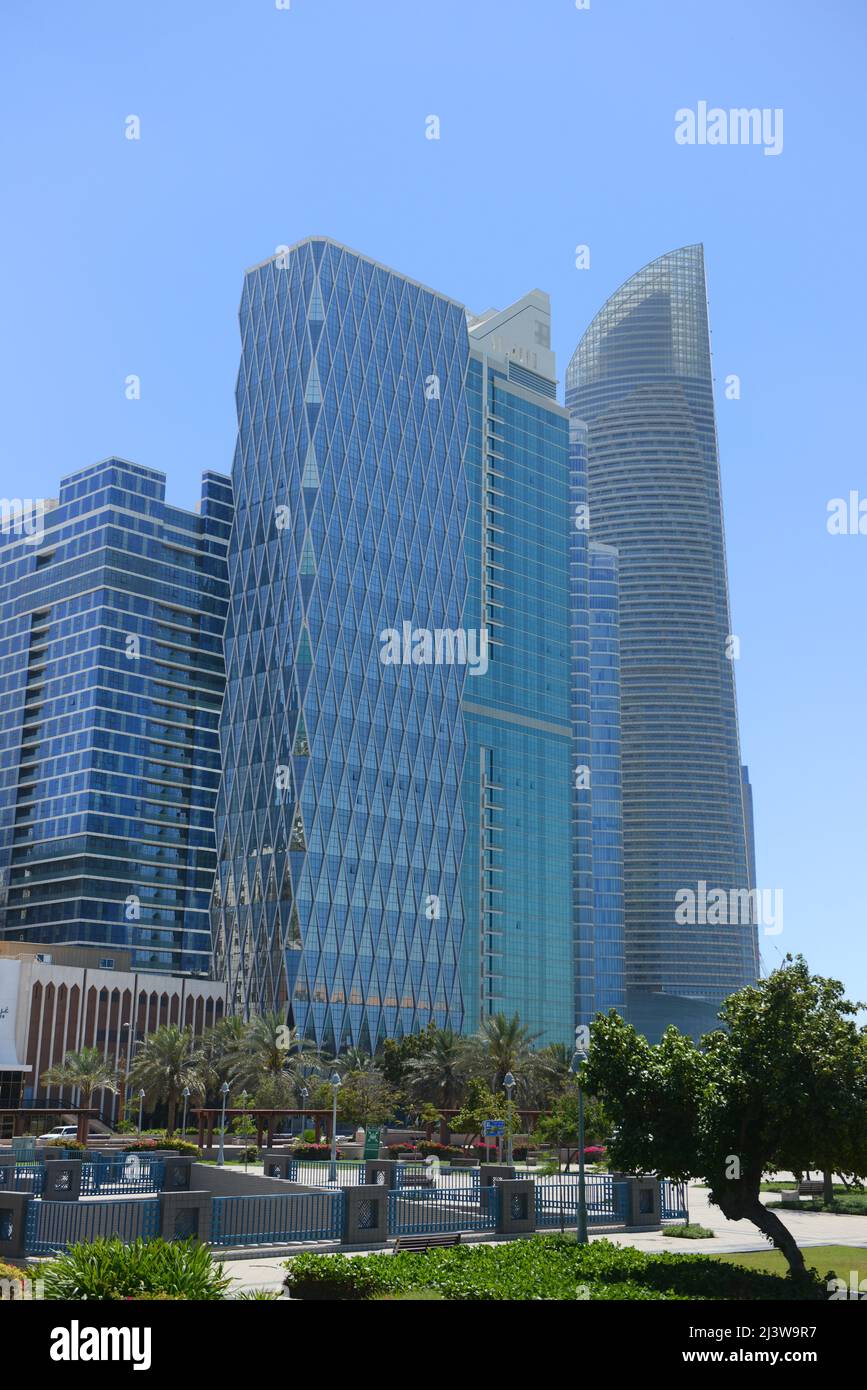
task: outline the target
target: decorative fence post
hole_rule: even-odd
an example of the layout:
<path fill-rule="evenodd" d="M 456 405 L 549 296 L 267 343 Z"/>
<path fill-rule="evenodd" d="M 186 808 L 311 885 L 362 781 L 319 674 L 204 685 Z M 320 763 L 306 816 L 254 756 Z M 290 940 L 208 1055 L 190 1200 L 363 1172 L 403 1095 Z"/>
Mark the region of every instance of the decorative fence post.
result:
<path fill-rule="evenodd" d="M 83 1176 L 81 1159 L 59 1160 L 45 1159 L 45 1182 L 42 1196 L 45 1202 L 76 1202 L 80 1199 Z"/>
<path fill-rule="evenodd" d="M 28 1207 L 31 1199 L 28 1193 L 13 1191 L 0 1191 L 0 1260 L 23 1258 L 26 1252 L 26 1232 Z"/>
<path fill-rule="evenodd" d="M 364 1173 L 364 1184 L 369 1185 L 376 1185 L 381 1186 L 388 1190 L 392 1190 L 397 1187 L 399 1166 L 397 1160 L 383 1159 L 365 1160 Z"/>
<path fill-rule="evenodd" d="M 205 1191 L 184 1191 L 164 1192 L 159 1195 L 159 1234 L 166 1240 L 186 1239 L 192 1236 L 204 1242 L 210 1241 L 212 1214 L 212 1193 Z"/>
<path fill-rule="evenodd" d="M 388 1188 L 379 1184 L 367 1184 L 344 1187 L 342 1243 L 346 1245 L 371 1244 L 385 1244 L 388 1238 Z"/>
<path fill-rule="evenodd" d="M 495 1188 L 497 1195 L 496 1230 L 498 1234 L 505 1235 L 530 1234 L 536 1231 L 536 1201 L 535 1196 L 536 1186 L 533 1180 L 506 1179 L 497 1182 Z"/>

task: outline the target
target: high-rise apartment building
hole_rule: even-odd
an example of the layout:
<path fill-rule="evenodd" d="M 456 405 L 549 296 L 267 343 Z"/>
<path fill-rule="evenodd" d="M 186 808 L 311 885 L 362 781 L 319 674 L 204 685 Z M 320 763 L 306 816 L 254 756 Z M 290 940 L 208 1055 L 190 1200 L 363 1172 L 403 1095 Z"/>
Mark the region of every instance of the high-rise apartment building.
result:
<path fill-rule="evenodd" d="M 462 706 L 467 745 L 463 790 L 467 834 L 462 875 L 465 923 L 462 963 L 467 1030 L 496 1012 L 519 1016 L 545 1043 L 570 1041 L 576 1016 L 577 908 L 572 896 L 572 774 L 575 760 L 571 716 L 569 536 L 571 523 L 568 415 L 556 400 L 555 358 L 550 348 L 550 301 L 536 289 L 506 309 L 469 318 L 470 352 L 468 384 L 471 430 L 465 462 L 469 496 L 465 543 L 470 578 L 463 625 L 488 631 L 488 668 L 466 678 Z M 584 815 L 583 828 L 589 857 L 589 818 Z M 585 705 L 583 735 L 590 737 Z M 591 931 L 589 894 L 586 927 Z"/>
<path fill-rule="evenodd" d="M 328 239 L 317 236 L 289 248 L 246 274 L 240 314 L 242 354 L 237 393 L 239 432 L 233 471 L 236 517 L 229 557 L 231 596 L 226 632 L 227 693 L 220 725 L 224 773 L 217 814 L 219 869 L 214 898 L 216 964 L 229 980 L 231 1005 L 239 1012 L 278 1008 L 323 1046 L 362 1045 L 437 1023 L 460 1028 L 463 1022 L 459 961 L 463 924 L 459 872 L 465 832 L 460 798 L 465 746 L 460 704 L 468 667 L 459 637 L 468 583 L 462 536 L 468 506 L 463 460 L 467 437 L 467 329 L 463 306 Z"/>
<path fill-rule="evenodd" d="M 758 959 L 754 921 L 678 922 L 678 894 L 749 889 L 750 874 L 732 659 L 737 655 L 729 610 L 703 254 L 701 246 L 689 246 L 664 255 L 630 278 L 603 306 L 583 336 L 567 371 L 567 399 L 576 432 L 587 434 L 590 536 L 618 551 L 627 1007 L 630 1018 L 654 1037 L 671 1021 L 694 1031 L 713 1025 L 717 1006 L 730 993 L 757 977 Z"/>
<path fill-rule="evenodd" d="M 222 635 L 227 599 L 226 551 L 232 516 L 231 483 L 216 473 L 205 473 L 199 510 L 193 513 L 166 504 L 164 474 L 113 457 L 63 479 L 58 501 L 7 514 L 0 538 L 0 937 L 6 941 L 104 948 L 107 960 L 121 947 L 132 970 L 208 974 L 210 963 L 209 905 L 215 864 L 213 810 L 219 776 L 218 718 L 224 690 Z"/>

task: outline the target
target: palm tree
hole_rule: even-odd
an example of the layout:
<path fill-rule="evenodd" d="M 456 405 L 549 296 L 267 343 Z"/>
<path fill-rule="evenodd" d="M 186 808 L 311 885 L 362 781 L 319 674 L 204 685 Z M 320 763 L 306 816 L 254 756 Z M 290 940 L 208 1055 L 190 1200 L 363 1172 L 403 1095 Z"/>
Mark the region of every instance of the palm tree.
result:
<path fill-rule="evenodd" d="M 350 1046 L 333 1058 L 334 1064 L 344 1070 L 347 1074 L 372 1071 L 378 1070 L 377 1061 L 370 1053 L 361 1048 L 354 1046 Z"/>
<path fill-rule="evenodd" d="M 230 1014 L 205 1031 L 201 1039 L 199 1049 L 199 1066 L 206 1100 L 215 1100 L 218 1096 L 220 1086 L 231 1077 L 234 1054 L 247 1033 L 248 1025 L 240 1016 Z"/>
<path fill-rule="evenodd" d="M 254 1093 L 265 1086 L 273 1103 L 278 1096 L 287 1095 L 302 1084 L 302 1059 L 311 1057 L 316 1051 L 314 1044 L 298 1034 L 296 1029 L 287 1027 L 281 1014 L 272 1011 L 254 1017 L 237 1043 L 230 1048 L 227 1056 L 229 1079 L 234 1088 L 242 1086 Z"/>
<path fill-rule="evenodd" d="M 70 1052 L 65 1055 L 63 1063 L 46 1070 L 43 1074 L 41 1080 L 43 1086 L 67 1087 L 78 1090 L 80 1094 L 79 1101 L 82 1108 L 89 1108 L 95 1091 L 106 1090 L 114 1094 L 119 1090 L 114 1068 L 97 1048 L 83 1048 L 80 1052 Z"/>
<path fill-rule="evenodd" d="M 553 1043 L 531 1054 L 529 1060 L 529 1069 L 524 1063 L 524 1069 L 528 1069 L 533 1103 L 540 1109 L 548 1109 L 553 1102 L 562 1093 L 572 1079 L 571 1064 L 573 1051 L 566 1043 Z"/>
<path fill-rule="evenodd" d="M 520 1089 L 526 1089 L 528 1079 L 526 1072 L 532 1053 L 532 1045 L 541 1034 L 531 1032 L 527 1027 L 521 1024 L 517 1011 L 510 1020 L 502 1012 L 485 1018 L 476 1038 L 476 1045 L 487 1061 L 488 1069 L 493 1071 L 492 1088 L 497 1093 L 502 1087 L 505 1076 L 510 1072 L 516 1075 Z M 525 1074 L 523 1080 L 521 1076 L 522 1069 Z"/>
<path fill-rule="evenodd" d="M 466 1040 L 457 1035 L 450 1029 L 431 1030 L 429 1048 L 423 1056 L 409 1060 L 407 1067 L 411 1090 L 415 1098 L 429 1102 L 439 1109 L 454 1109 L 460 1105 L 465 1087 L 465 1075 L 468 1057 Z"/>
<path fill-rule="evenodd" d="M 174 1130 L 177 1106 L 185 1087 L 197 1098 L 201 1100 L 205 1089 L 201 1059 L 191 1028 L 180 1029 L 177 1025 L 164 1025 L 140 1043 L 129 1074 L 130 1085 L 145 1089 L 149 1105 L 163 1102 L 167 1104 L 167 1135 L 171 1136 Z"/>

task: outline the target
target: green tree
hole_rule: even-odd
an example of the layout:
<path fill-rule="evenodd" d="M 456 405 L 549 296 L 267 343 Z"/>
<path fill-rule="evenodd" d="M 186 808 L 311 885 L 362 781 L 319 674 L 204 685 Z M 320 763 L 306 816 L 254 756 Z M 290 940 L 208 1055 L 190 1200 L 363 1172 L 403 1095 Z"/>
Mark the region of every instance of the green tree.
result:
<path fill-rule="evenodd" d="M 80 1106 L 90 1108 L 94 1093 L 104 1089 L 115 1095 L 119 1089 L 114 1068 L 97 1048 L 93 1047 L 76 1052 L 70 1052 L 65 1055 L 62 1063 L 45 1071 L 41 1077 L 42 1085 L 77 1089 L 80 1094 Z"/>
<path fill-rule="evenodd" d="M 654 1047 L 614 1013 L 595 1021 L 584 1079 L 586 1086 L 601 1098 L 616 1128 L 610 1151 L 617 1166 L 626 1170 L 654 1172 L 676 1179 L 702 1178 L 708 1183 L 710 1198 L 729 1220 L 749 1220 L 783 1253 L 794 1276 L 804 1272 L 804 1258 L 789 1228 L 760 1200 L 760 1184 L 765 1171 L 803 1171 L 815 1166 L 867 1174 L 867 1030 L 853 1021 L 859 1005 L 846 1000 L 840 982 L 811 974 L 803 957 L 787 960 L 766 979 L 727 998 L 720 1011 L 723 1029 L 707 1034 L 698 1046 L 671 1026 Z"/>
<path fill-rule="evenodd" d="M 354 1126 L 385 1125 L 392 1117 L 398 1099 L 381 1072 L 369 1069 L 351 1072 L 344 1077 L 338 1093 L 338 1118 Z"/>
<path fill-rule="evenodd" d="M 579 1141 L 579 1107 L 577 1086 L 573 1083 L 558 1097 L 547 1114 L 538 1116 L 535 1134 L 539 1141 L 552 1147 L 556 1152 L 559 1166 L 559 1150 L 567 1148 L 567 1171 L 571 1160 L 568 1149 L 577 1148 Z M 594 1096 L 584 1096 L 585 1145 L 604 1143 L 610 1131 L 610 1123 L 602 1105 Z"/>
<path fill-rule="evenodd" d="M 427 1029 L 417 1033 L 408 1034 L 399 1039 L 386 1039 L 377 1055 L 377 1065 L 388 1082 L 395 1090 L 405 1089 L 410 1083 L 409 1069 L 412 1062 L 424 1056 L 430 1048 L 432 1036 L 438 1031 L 436 1025 L 432 1022 Z"/>
<path fill-rule="evenodd" d="M 474 1143 L 481 1138 L 485 1119 L 504 1119 L 508 1116 L 505 1095 L 493 1094 L 484 1078 L 474 1077 L 467 1082 L 466 1093 L 462 1107 L 451 1119 L 449 1123 L 453 1133 L 464 1134 L 470 1136 L 470 1144 Z"/>
<path fill-rule="evenodd" d="M 130 1084 L 135 1088 L 145 1089 L 148 1106 L 164 1102 L 167 1107 L 167 1135 L 171 1136 L 174 1130 L 177 1108 L 184 1089 L 188 1087 L 194 1098 L 200 1100 L 204 1093 L 204 1083 L 201 1070 L 201 1060 L 191 1028 L 180 1029 L 177 1025 L 163 1025 L 139 1044 L 129 1075 Z"/>

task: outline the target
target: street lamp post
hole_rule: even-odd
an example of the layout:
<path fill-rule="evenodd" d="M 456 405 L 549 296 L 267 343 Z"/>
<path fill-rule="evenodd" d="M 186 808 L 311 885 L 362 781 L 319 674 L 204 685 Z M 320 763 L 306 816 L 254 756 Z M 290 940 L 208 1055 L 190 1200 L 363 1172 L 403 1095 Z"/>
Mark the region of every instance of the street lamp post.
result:
<path fill-rule="evenodd" d="M 220 1138 L 217 1162 L 217 1166 L 224 1166 L 225 1161 L 224 1150 L 225 1128 L 226 1100 L 230 1089 L 228 1083 L 224 1081 L 220 1088 L 222 1099 L 222 1108 L 221 1117 Z"/>
<path fill-rule="evenodd" d="M 578 1245 L 588 1243 L 586 1198 L 585 1175 L 585 1139 L 583 1091 L 580 1078 L 580 1070 L 586 1054 L 576 1049 L 569 1067 L 576 1079 L 578 1095 L 578 1132 L 579 1154 L 579 1196 L 576 1237 Z"/>
<path fill-rule="evenodd" d="M 303 1140 L 305 1130 L 306 1108 L 306 1103 L 309 1097 L 309 1089 L 303 1085 L 300 1091 L 300 1096 L 302 1103 L 301 1128 L 300 1139 Z"/>
<path fill-rule="evenodd" d="M 504 1078 L 503 1084 L 507 1097 L 507 1146 L 506 1163 L 511 1166 L 513 1162 L 512 1106 L 512 1097 L 517 1083 L 512 1073 L 508 1072 Z"/>
<path fill-rule="evenodd" d="M 184 1100 L 182 1129 L 184 1139 L 186 1139 L 188 1104 L 190 1097 L 190 1091 L 189 1087 L 185 1086 L 182 1092 L 183 1100 Z"/>
<path fill-rule="evenodd" d="M 331 1137 L 331 1149 L 329 1179 L 332 1183 L 336 1182 L 337 1176 L 337 1138 L 336 1133 L 337 1111 L 337 1102 L 338 1090 L 341 1084 L 341 1078 L 335 1069 L 330 1078 L 333 1095 Z"/>
<path fill-rule="evenodd" d="M 141 1138 L 142 1128 L 142 1121 L 143 1101 L 145 1097 L 145 1090 L 140 1088 L 139 1093 L 138 1135 Z"/>

